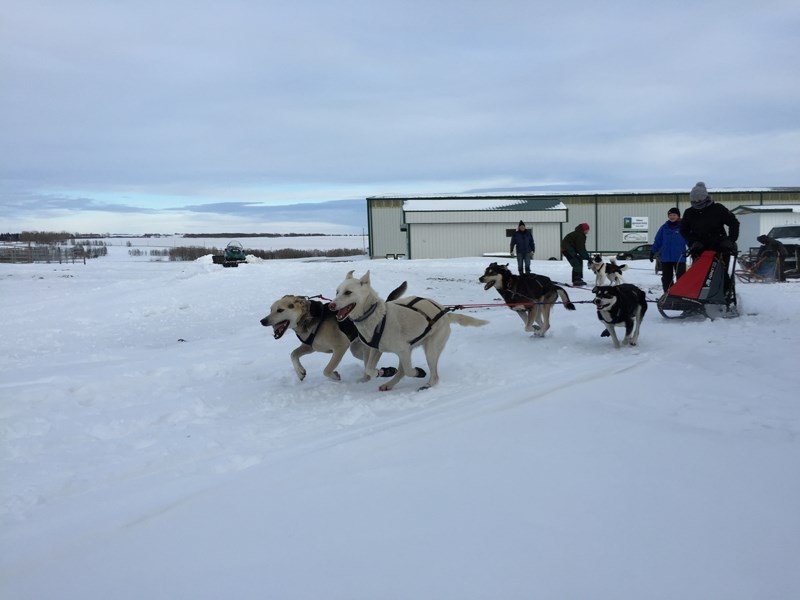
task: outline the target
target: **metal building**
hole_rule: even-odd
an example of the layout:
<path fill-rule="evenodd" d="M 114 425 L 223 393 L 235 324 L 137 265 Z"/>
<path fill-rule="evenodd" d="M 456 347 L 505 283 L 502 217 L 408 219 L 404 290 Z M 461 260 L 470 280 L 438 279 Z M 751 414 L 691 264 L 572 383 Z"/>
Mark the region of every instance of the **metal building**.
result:
<path fill-rule="evenodd" d="M 651 243 L 658 229 L 666 220 L 667 210 L 676 206 L 682 211 L 689 206 L 689 191 L 661 192 L 538 193 L 534 194 L 403 196 L 375 196 L 367 198 L 370 257 L 403 256 L 409 258 L 444 258 L 481 255 L 508 251 L 508 238 L 520 219 L 532 230 L 537 245 L 536 259 L 560 257 L 559 240 L 579 224 L 585 222 L 591 227 L 587 240 L 587 249 L 607 254 L 628 250 L 645 243 Z M 766 188 L 745 190 L 709 189 L 713 199 L 731 209 L 744 205 L 800 204 L 800 188 Z"/>

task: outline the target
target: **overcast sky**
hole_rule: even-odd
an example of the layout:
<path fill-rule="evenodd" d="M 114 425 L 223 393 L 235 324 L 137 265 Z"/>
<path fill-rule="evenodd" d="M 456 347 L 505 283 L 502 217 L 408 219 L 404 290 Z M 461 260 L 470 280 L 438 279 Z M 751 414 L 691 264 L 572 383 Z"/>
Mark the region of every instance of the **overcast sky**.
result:
<path fill-rule="evenodd" d="M 451 193 L 480 189 L 688 189 L 701 178 L 710 188 L 796 186 L 800 184 L 800 7 L 798 0 L 628 2 L 508 0 L 354 0 L 152 1 L 3 0 L 0 4 L 0 230 L 63 229 L 70 231 L 210 231 L 231 230 L 274 231 L 291 219 L 345 227 L 307 205 L 278 220 L 265 206 L 364 198 L 369 195 Z"/>

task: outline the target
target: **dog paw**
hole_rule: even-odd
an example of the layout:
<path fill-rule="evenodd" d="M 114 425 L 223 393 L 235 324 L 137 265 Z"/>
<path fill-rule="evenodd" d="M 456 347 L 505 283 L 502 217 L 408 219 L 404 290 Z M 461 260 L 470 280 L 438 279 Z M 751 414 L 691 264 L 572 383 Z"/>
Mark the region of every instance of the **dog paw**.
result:
<path fill-rule="evenodd" d="M 380 392 L 381 391 L 389 391 L 394 387 L 388 384 L 383 384 L 378 388 Z"/>
<path fill-rule="evenodd" d="M 418 388 L 417 391 L 422 391 L 430 389 L 431 387 L 431 386 L 427 384 Z"/>
<path fill-rule="evenodd" d="M 306 371 L 304 369 L 302 370 L 297 372 L 297 375 L 300 381 L 302 381 L 305 379 L 306 375 Z"/>
<path fill-rule="evenodd" d="M 334 371 L 326 375 L 327 377 L 335 381 L 341 381 L 341 379 L 340 374 L 336 371 Z"/>

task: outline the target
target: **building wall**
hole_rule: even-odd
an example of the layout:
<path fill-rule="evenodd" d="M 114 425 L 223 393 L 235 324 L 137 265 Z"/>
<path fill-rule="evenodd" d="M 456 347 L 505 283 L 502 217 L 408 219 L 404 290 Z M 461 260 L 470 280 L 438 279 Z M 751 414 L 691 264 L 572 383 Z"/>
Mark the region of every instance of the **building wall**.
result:
<path fill-rule="evenodd" d="M 373 257 L 383 257 L 387 254 L 407 254 L 407 241 L 406 232 L 401 229 L 404 225 L 403 220 L 402 200 L 374 200 L 368 204 L 369 248 L 369 254 Z"/>
<path fill-rule="evenodd" d="M 751 213 L 736 215 L 740 222 L 739 249 L 745 251 L 751 247 L 756 247 L 760 245 L 756 239 L 759 235 L 766 234 L 774 227 L 782 225 L 795 225 L 800 224 L 800 213 L 786 212 L 778 213 Z"/>
<path fill-rule="evenodd" d="M 567 206 L 566 222 L 555 225 L 559 233 L 546 226 L 541 227 L 531 218 L 511 216 L 515 211 L 473 211 L 468 218 L 459 212 L 465 220 L 474 221 L 475 228 L 465 229 L 466 223 L 448 226 L 445 221 L 453 219 L 451 211 L 433 219 L 441 222 L 439 230 L 428 229 L 411 233 L 421 223 L 414 223 L 422 213 L 403 213 L 403 199 L 368 199 L 370 254 L 374 257 L 382 257 L 389 253 L 408 254 L 408 244 L 405 231 L 400 231 L 405 218 L 409 220 L 409 232 L 412 245 L 418 241 L 423 245 L 411 251 L 412 258 L 432 257 L 431 248 L 440 247 L 444 257 L 479 255 L 484 253 L 507 251 L 508 238 L 500 239 L 506 228 L 515 228 L 520 218 L 531 225 L 537 246 L 537 258 L 560 257 L 559 240 L 581 222 L 587 222 L 592 226 L 586 243 L 589 250 L 610 254 L 653 241 L 658 228 L 666 221 L 666 212 L 675 205 L 683 212 L 689 205 L 689 197 L 687 193 L 664 193 L 642 194 L 637 193 L 569 195 L 553 196 Z M 800 204 L 800 189 L 786 190 L 711 192 L 713 199 L 731 209 L 744 205 Z M 623 217 L 648 217 L 648 226 L 645 242 L 623 242 Z M 499 230 L 493 229 L 492 224 L 504 226 Z M 433 239 L 435 230 L 440 239 Z M 457 254 L 454 248 L 462 248 Z"/>
<path fill-rule="evenodd" d="M 516 229 L 519 218 L 516 222 L 494 223 L 416 223 L 407 225 L 410 238 L 411 254 L 410 258 L 416 259 L 431 258 L 449 258 L 469 256 L 481 256 L 487 253 L 508 253 L 511 238 L 507 236 L 507 229 Z M 559 223 L 532 223 L 530 228 L 536 244 L 536 258 L 547 258 L 559 255 L 560 231 Z"/>

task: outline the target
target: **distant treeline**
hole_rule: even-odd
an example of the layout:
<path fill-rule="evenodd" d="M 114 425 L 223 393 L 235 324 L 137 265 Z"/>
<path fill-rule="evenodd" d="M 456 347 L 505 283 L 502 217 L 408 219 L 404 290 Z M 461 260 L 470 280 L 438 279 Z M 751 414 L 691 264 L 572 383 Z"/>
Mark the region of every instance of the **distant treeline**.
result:
<path fill-rule="evenodd" d="M 29 242 L 45 244 L 56 244 L 68 241 L 74 238 L 73 234 L 64 231 L 60 232 L 23 231 L 19 233 L 8 233 L 0 234 L 0 241 L 9 242 Z"/>
<path fill-rule="evenodd" d="M 77 234 L 64 231 L 58 232 L 23 231 L 19 233 L 4 233 L 0 234 L 0 242 L 20 242 L 25 243 L 29 242 L 39 244 L 60 244 L 68 242 L 74 243 L 78 239 L 97 239 L 107 237 L 107 235 L 94 234 L 90 233 L 86 234 Z"/>
<path fill-rule="evenodd" d="M 255 238 L 264 237 L 268 238 L 287 237 L 302 237 L 306 236 L 310 237 L 329 236 L 334 235 L 338 237 L 341 235 L 356 235 L 354 234 L 334 234 L 312 233 L 224 233 L 199 233 L 183 234 L 183 238 Z"/>
<path fill-rule="evenodd" d="M 265 260 L 321 257 L 343 257 L 363 255 L 364 251 L 360 249 L 303 250 L 287 248 L 276 250 L 246 249 L 246 254 Z M 220 255 L 224 254 L 224 249 L 197 247 L 190 246 L 148 251 L 150 256 L 157 256 L 168 257 L 170 261 L 193 261 L 209 254 Z M 140 250 L 129 250 L 129 254 L 136 256 L 141 256 L 145 253 Z"/>

